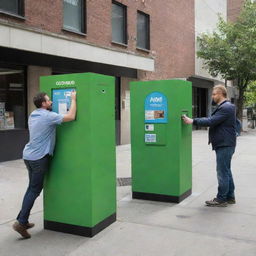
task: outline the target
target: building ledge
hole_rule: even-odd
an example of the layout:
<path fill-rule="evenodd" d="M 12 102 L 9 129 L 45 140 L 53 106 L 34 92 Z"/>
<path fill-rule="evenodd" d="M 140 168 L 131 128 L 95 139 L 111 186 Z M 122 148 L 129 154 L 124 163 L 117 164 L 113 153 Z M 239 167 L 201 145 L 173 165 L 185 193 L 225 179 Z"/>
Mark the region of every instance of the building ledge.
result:
<path fill-rule="evenodd" d="M 104 47 L 91 44 L 86 42 L 82 39 L 53 33 L 40 29 L 28 27 L 22 24 L 17 24 L 6 20 L 0 19 L 0 32 L 2 36 L 0 38 L 0 46 L 41 53 L 89 61 L 106 64 L 130 68 L 147 71 L 154 71 L 154 59 L 151 57 L 139 55 L 132 52 L 123 51 L 109 47 Z"/>

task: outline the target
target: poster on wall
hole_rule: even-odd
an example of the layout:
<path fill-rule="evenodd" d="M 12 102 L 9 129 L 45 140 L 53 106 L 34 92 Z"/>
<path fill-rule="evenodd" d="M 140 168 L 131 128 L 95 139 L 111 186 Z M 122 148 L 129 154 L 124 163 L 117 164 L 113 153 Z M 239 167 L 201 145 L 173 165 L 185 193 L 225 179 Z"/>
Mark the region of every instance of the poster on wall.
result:
<path fill-rule="evenodd" d="M 71 92 L 75 90 L 72 88 L 68 88 L 66 89 L 53 89 L 52 92 L 52 102 L 53 100 L 52 107 L 52 111 L 61 114 L 65 114 L 69 111 L 71 103 Z"/>
<path fill-rule="evenodd" d="M 168 121 L 168 108 L 167 99 L 165 95 L 159 92 L 152 92 L 146 97 L 144 107 L 145 105 L 145 123 L 167 123 Z"/>

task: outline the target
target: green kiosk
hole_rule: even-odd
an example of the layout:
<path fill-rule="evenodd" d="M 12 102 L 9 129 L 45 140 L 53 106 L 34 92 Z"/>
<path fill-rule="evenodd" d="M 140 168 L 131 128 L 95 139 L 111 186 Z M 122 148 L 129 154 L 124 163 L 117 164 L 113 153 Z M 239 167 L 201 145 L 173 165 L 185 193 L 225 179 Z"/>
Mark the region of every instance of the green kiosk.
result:
<path fill-rule="evenodd" d="M 133 198 L 140 199 L 179 203 L 191 194 L 192 188 L 192 169 L 191 126 L 183 124 L 181 117 L 183 113 L 191 117 L 192 105 L 192 87 L 190 82 L 179 80 L 165 80 L 161 81 L 131 82 L 131 140 L 132 162 L 132 190 Z"/>
<path fill-rule="evenodd" d="M 77 91 L 77 113 L 76 120 L 72 122 L 63 123 L 57 127 L 55 152 L 50 166 L 50 170 L 45 179 L 44 196 L 44 228 L 51 230 L 91 237 L 96 234 L 116 220 L 116 194 L 115 127 L 115 84 L 114 77 L 90 73 L 83 73 L 81 74 L 76 74 L 45 76 L 40 78 L 40 90 L 46 92 L 51 98 L 53 102 L 53 111 L 64 114 L 67 112 L 70 106 L 70 97 L 72 89 Z"/>

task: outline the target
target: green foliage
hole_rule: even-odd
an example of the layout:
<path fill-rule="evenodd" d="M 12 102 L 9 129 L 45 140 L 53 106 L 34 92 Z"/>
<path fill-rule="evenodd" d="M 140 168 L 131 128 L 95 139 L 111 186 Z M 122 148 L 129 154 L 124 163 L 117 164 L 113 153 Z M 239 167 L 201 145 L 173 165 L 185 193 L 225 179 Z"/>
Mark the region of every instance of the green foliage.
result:
<path fill-rule="evenodd" d="M 198 57 L 204 59 L 205 66 L 211 75 L 215 77 L 220 74 L 223 79 L 232 80 L 236 80 L 238 88 L 241 90 L 245 89 L 250 81 L 256 80 L 256 3 L 251 3 L 251 1 L 247 0 L 242 11 L 237 21 L 233 23 L 224 21 L 220 16 L 219 18 L 218 29 L 212 34 L 203 34 L 198 37 L 199 49 L 200 49 L 197 53 Z"/>
<path fill-rule="evenodd" d="M 248 107 L 252 107 L 256 108 L 256 81 L 252 82 L 248 85 L 246 92 L 245 90 L 245 106 Z"/>

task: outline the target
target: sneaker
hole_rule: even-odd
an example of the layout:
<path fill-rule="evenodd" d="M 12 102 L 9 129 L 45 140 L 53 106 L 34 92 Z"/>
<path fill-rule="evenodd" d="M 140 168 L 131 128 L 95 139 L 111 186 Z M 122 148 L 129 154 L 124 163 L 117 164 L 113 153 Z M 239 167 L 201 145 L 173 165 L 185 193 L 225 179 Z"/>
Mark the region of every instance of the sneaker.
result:
<path fill-rule="evenodd" d="M 228 204 L 226 201 L 222 201 L 216 198 L 212 199 L 214 200 L 210 200 L 205 202 L 206 204 L 206 206 L 215 207 L 227 207 L 227 203 Z"/>
<path fill-rule="evenodd" d="M 230 204 L 236 204 L 236 202 L 235 198 L 231 198 L 227 200 L 227 203 Z"/>
<path fill-rule="evenodd" d="M 36 225 L 33 223 L 28 223 L 25 225 L 27 230 L 28 229 L 35 227 L 34 226 Z"/>
<path fill-rule="evenodd" d="M 13 225 L 13 229 L 21 235 L 22 237 L 27 239 L 31 237 L 31 235 L 27 232 L 27 228 L 26 225 L 23 225 L 18 222 L 15 222 Z"/>

